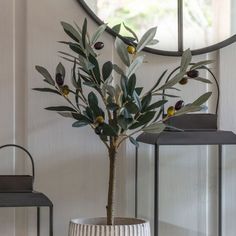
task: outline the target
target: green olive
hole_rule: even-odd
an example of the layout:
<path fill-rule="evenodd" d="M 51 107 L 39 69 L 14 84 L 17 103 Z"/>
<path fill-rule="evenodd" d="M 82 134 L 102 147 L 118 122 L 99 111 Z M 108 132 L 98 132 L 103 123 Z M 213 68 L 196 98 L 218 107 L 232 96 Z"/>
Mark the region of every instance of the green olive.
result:
<path fill-rule="evenodd" d="M 183 77 L 179 82 L 179 84 L 184 85 L 188 83 L 188 78 L 187 77 Z"/>
<path fill-rule="evenodd" d="M 130 55 L 131 54 L 135 54 L 136 50 L 134 46 L 130 45 L 127 47 L 127 50 Z"/>
<path fill-rule="evenodd" d="M 104 119 L 103 116 L 98 116 L 97 118 L 96 116 L 95 122 L 98 124 L 103 124 L 104 123 Z"/>
<path fill-rule="evenodd" d="M 65 85 L 61 87 L 61 91 L 64 96 L 67 96 L 68 95 L 70 91 L 68 86 L 66 85 Z"/>
<path fill-rule="evenodd" d="M 167 110 L 167 115 L 169 116 L 173 116 L 175 114 L 175 110 L 174 106 L 170 106 Z"/>

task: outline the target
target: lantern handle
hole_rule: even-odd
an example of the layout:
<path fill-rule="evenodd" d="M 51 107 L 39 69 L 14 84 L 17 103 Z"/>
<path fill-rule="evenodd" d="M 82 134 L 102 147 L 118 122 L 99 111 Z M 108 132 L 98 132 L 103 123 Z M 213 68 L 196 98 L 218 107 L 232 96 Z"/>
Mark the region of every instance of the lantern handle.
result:
<path fill-rule="evenodd" d="M 220 89 L 218 81 L 216 78 L 216 77 L 213 72 L 209 68 L 205 66 L 200 66 L 202 67 L 198 69 L 204 69 L 208 71 L 212 77 L 214 82 L 215 82 L 216 86 L 217 93 L 217 97 L 215 111 L 216 116 L 218 114 L 219 106 L 220 93 Z M 170 73 L 165 82 L 168 82 L 173 74 L 179 69 L 180 69 L 180 66 L 179 66 L 176 68 Z M 162 111 L 162 115 L 164 119 L 165 113 L 165 106 L 163 105 L 161 109 Z M 163 90 L 162 100 L 163 99 L 164 101 L 165 97 L 165 90 Z M 195 65 L 195 63 L 191 63 L 188 65 Z"/>
<path fill-rule="evenodd" d="M 34 161 L 32 155 L 29 153 L 30 152 L 23 147 L 15 144 L 6 144 L 2 146 L 0 146 L 0 149 L 2 149 L 6 147 L 16 147 L 22 150 L 27 153 L 31 161 L 32 170 L 32 174 L 33 182 L 34 184 L 35 176 L 35 170 Z"/>

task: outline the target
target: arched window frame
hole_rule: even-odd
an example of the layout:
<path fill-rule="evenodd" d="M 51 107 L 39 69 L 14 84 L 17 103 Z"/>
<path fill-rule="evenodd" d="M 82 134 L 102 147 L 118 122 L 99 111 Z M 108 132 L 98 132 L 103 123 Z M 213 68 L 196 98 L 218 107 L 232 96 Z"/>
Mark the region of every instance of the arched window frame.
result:
<path fill-rule="evenodd" d="M 183 52 L 184 48 L 183 43 L 183 13 L 183 0 L 177 0 L 178 2 L 178 9 L 177 7 L 178 15 L 178 51 L 169 51 L 156 49 L 148 47 L 147 46 L 144 50 L 147 52 L 154 54 L 166 56 L 181 56 Z M 220 42 L 203 48 L 192 50 L 192 55 L 198 55 L 207 53 L 220 49 L 229 45 L 235 42 L 236 42 L 236 35 L 234 35 Z M 84 0 L 77 0 L 77 1 L 81 6 L 95 22 L 99 25 L 103 24 L 103 22 L 89 7 Z M 109 27 L 107 27 L 106 31 L 110 33 L 112 35 L 116 37 L 117 36 L 121 38 L 128 43 L 129 42 L 120 35 L 115 32 Z"/>

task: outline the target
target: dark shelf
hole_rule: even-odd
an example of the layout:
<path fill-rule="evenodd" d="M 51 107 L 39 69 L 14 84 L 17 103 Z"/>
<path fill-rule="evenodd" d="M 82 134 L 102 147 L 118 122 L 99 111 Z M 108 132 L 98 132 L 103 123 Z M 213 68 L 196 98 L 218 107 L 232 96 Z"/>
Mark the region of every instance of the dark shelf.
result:
<path fill-rule="evenodd" d="M 52 203 L 47 196 L 42 193 L 38 192 L 34 192 L 30 193 L 0 193 L 0 207 L 43 207 L 43 206 L 48 207 L 52 207 L 53 205 Z"/>
<path fill-rule="evenodd" d="M 236 136 L 233 132 L 229 131 L 213 130 L 207 130 L 209 131 L 203 130 L 205 131 L 187 131 L 179 132 L 169 131 L 165 131 L 159 134 L 143 133 L 137 137 L 137 141 L 148 144 L 156 145 L 218 145 L 220 144 L 225 145 L 236 144 Z"/>

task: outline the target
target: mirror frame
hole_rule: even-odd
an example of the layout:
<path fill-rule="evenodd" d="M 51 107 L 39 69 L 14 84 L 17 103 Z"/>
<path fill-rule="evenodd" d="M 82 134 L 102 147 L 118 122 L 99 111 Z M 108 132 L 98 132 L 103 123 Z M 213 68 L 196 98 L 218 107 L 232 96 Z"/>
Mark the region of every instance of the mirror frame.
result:
<path fill-rule="evenodd" d="M 166 56 L 182 56 L 183 50 L 183 0 L 178 0 L 178 51 L 169 51 L 156 49 L 148 47 L 144 47 L 144 51 L 154 54 Z M 220 42 L 203 48 L 192 50 L 191 49 L 192 55 L 198 55 L 207 53 L 220 49 L 229 45 L 235 42 L 236 42 L 236 34 Z M 104 23 L 90 8 L 86 3 L 84 0 L 76 0 L 89 16 L 99 25 L 104 24 Z M 129 41 L 120 35 L 115 32 L 109 27 L 107 25 L 107 27 L 106 31 L 115 37 L 120 37 L 124 42 L 129 43 Z"/>

